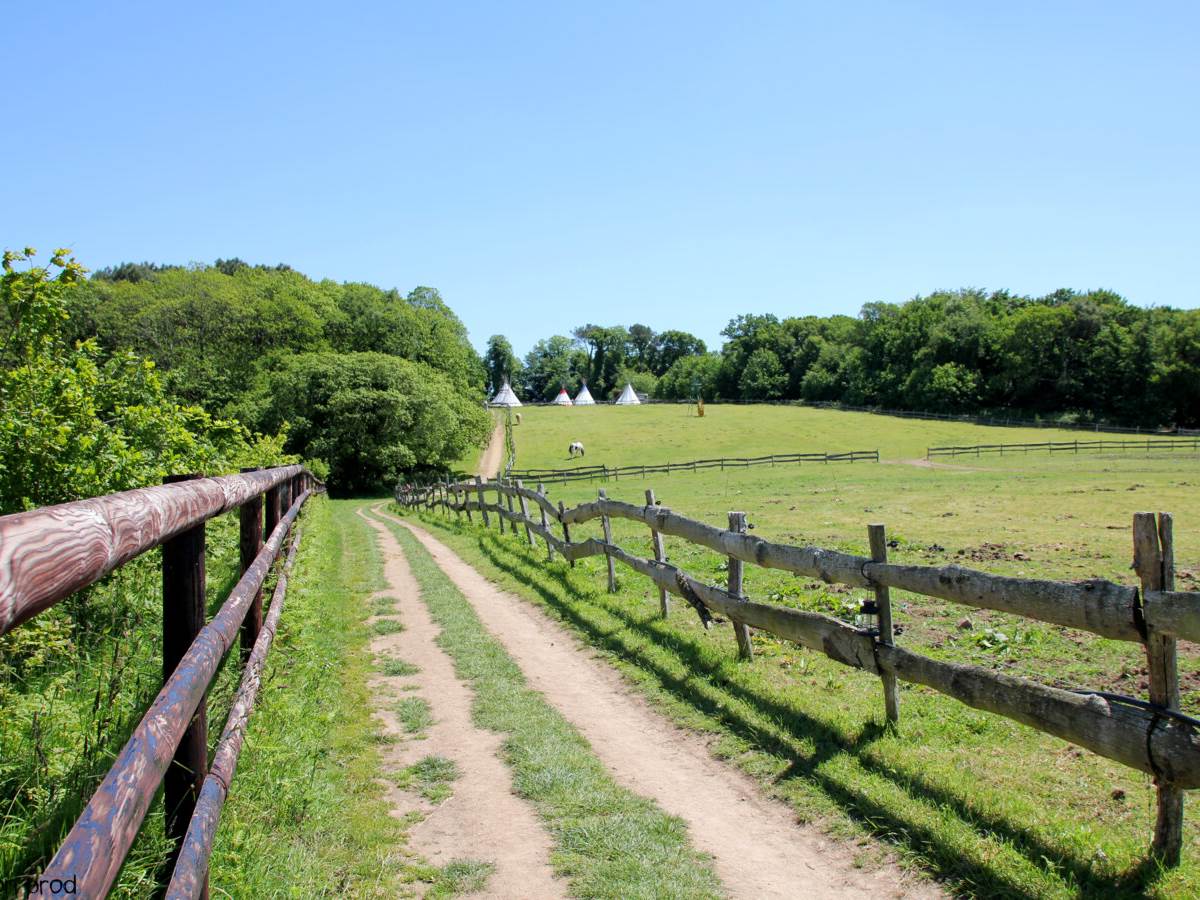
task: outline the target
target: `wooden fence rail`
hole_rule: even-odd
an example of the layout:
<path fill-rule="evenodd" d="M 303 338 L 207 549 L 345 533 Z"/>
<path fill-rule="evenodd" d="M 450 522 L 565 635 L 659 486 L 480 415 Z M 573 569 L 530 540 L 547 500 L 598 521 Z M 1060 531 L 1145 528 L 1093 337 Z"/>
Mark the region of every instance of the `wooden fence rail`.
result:
<path fill-rule="evenodd" d="M 558 469 L 513 469 L 509 474 L 512 479 L 536 480 L 546 484 L 559 484 L 572 481 L 602 479 L 636 476 L 644 477 L 650 474 L 670 474 L 674 472 L 691 472 L 709 469 L 744 468 L 753 466 L 840 462 L 879 461 L 879 450 L 860 450 L 840 453 L 829 452 L 777 454 L 750 458 L 732 457 L 693 460 L 684 462 L 610 467 L 603 465 L 582 466 Z"/>
<path fill-rule="evenodd" d="M 568 509 L 538 492 L 504 480 L 476 481 L 434 487 L 401 485 L 394 496 L 402 507 L 481 513 L 486 527 L 489 512 L 514 528 L 519 523 L 567 561 L 602 555 L 652 580 L 662 593 L 661 609 L 666 616 L 668 592 L 691 604 L 707 628 L 716 614 L 733 622 L 741 656 L 748 656 L 741 627 L 757 628 L 822 653 L 836 661 L 882 677 L 887 719 L 900 718 L 896 679 L 922 684 L 972 707 L 1002 715 L 1153 776 L 1159 791 L 1159 819 L 1151 849 L 1158 860 L 1177 865 L 1182 847 L 1182 790 L 1200 787 L 1200 722 L 1181 713 L 1174 661 L 1175 638 L 1200 639 L 1200 593 L 1173 590 L 1171 516 L 1159 514 L 1156 527 L 1144 528 L 1146 513 L 1137 518 L 1139 587 L 1097 579 L 1071 582 L 1001 576 L 957 566 L 927 566 L 888 563 L 883 525 L 870 525 L 871 558 L 839 551 L 771 542 L 745 532 L 743 514 L 731 513 L 729 530 L 688 518 L 656 503 L 650 490 L 643 506 L 603 497 Z M 889 590 L 893 588 L 1087 631 L 1105 637 L 1140 643 L 1145 647 L 1153 682 L 1160 685 L 1148 702 L 1101 692 L 1067 690 L 973 666 L 936 660 L 895 645 L 891 627 Z M 736 561 L 875 591 L 862 612 L 878 617 L 875 626 L 857 627 L 823 614 L 750 600 L 743 595 Z M 731 560 L 729 589 L 699 581 L 668 561 L 655 544 L 655 560 L 636 555 L 613 542 L 607 522 L 621 518 L 646 525 L 655 541 L 668 534 L 727 556 Z M 570 528 L 600 518 L 605 538 L 572 539 Z M 502 502 L 520 497 L 520 513 Z M 536 518 L 527 515 L 527 500 L 538 506 Z M 547 525 L 550 519 L 562 526 L 561 538 Z"/>
<path fill-rule="evenodd" d="M 163 546 L 163 686 L 37 883 L 38 894 L 102 897 L 108 895 L 161 783 L 169 838 L 174 846 L 171 897 L 207 897 L 207 861 L 216 824 L 228 787 L 286 590 L 286 573 L 281 573 L 265 625 L 261 609 L 262 587 L 305 501 L 319 486 L 311 474 L 295 465 L 214 478 L 171 478 L 161 485 L 0 517 L 0 635 L 157 545 Z M 214 618 L 205 622 L 205 524 L 211 517 L 238 509 L 240 522 L 241 577 Z M 240 634 L 247 667 L 209 773 L 205 695 L 223 659 Z M 199 799 L 201 816 L 191 828 Z M 188 855 L 179 856 L 187 836 Z"/>
<path fill-rule="evenodd" d="M 1027 454 L 1032 451 L 1044 451 L 1048 453 L 1096 453 L 1144 451 L 1148 454 L 1200 451 L 1200 437 L 1187 438 L 1126 440 L 1071 441 L 1027 443 L 982 444 L 977 445 L 933 447 L 927 448 L 926 459 L 932 459 L 937 457 L 978 456 L 987 454 L 1006 455 Z"/>

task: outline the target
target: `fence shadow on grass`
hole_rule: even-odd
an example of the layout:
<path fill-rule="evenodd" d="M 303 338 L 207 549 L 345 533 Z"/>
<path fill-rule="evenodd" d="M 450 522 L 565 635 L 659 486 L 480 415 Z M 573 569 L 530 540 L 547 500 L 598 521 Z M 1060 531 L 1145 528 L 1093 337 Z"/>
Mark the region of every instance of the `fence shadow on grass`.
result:
<path fill-rule="evenodd" d="M 733 734 L 788 764 L 775 783 L 799 778 L 814 785 L 863 829 L 923 857 L 937 876 L 960 885 L 980 897 L 1022 897 L 1034 895 L 985 861 L 964 857 L 959 848 L 948 844 L 934 831 L 881 802 L 851 790 L 821 770 L 823 764 L 845 753 L 873 775 L 888 780 L 916 802 L 951 810 L 961 823 L 981 837 L 1007 843 L 1036 868 L 1054 875 L 1086 897 L 1140 897 L 1164 874 L 1159 864 L 1148 858 L 1113 878 L 1098 876 L 1087 858 L 1067 853 L 1020 825 L 979 810 L 957 794 L 914 773 L 890 770 L 872 757 L 870 747 L 886 730 L 880 722 L 869 721 L 853 736 L 731 680 L 722 669 L 729 662 L 707 660 L 698 639 L 673 629 L 658 618 L 641 618 L 615 606 L 598 603 L 579 594 L 564 563 L 547 565 L 540 552 L 513 538 L 462 528 L 461 533 L 473 535 L 490 563 L 532 588 L 558 616 L 588 637 L 591 643 L 647 671 L 668 694 L 723 724 Z M 791 738 L 814 745 L 813 753 L 799 757 L 793 745 L 721 703 L 698 685 L 695 675 L 704 676 L 707 686 L 751 707 Z M 653 643 L 676 656 L 689 673 L 684 678 L 668 670 L 623 636 L 625 631 Z M 619 631 L 602 630 L 581 613 L 572 600 L 592 606 L 622 623 Z M 438 527 L 459 531 L 453 523 L 434 523 Z M 525 566 L 512 563 L 515 555 Z"/>

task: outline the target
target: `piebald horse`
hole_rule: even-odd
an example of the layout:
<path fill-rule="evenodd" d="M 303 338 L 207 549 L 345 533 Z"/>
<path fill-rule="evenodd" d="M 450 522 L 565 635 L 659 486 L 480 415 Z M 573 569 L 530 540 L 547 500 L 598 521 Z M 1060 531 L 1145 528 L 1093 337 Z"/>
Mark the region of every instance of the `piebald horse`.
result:
<path fill-rule="evenodd" d="M 570 458 L 574 458 L 577 454 L 581 457 L 585 456 L 585 449 L 583 443 L 579 441 L 570 443 L 568 452 Z"/>

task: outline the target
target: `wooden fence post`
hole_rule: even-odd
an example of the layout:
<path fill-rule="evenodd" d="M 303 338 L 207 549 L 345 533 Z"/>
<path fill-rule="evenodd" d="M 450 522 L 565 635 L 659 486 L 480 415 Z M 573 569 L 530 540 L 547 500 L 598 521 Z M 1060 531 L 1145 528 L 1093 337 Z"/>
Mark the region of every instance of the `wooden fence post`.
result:
<path fill-rule="evenodd" d="M 505 505 L 505 496 L 503 492 L 503 484 L 502 479 L 496 478 L 497 504 L 498 509 L 497 513 L 499 534 L 504 534 L 505 530 L 505 518 L 502 513 Z"/>
<path fill-rule="evenodd" d="M 1133 524 L 1134 564 L 1144 592 L 1174 589 L 1174 573 L 1172 517 L 1168 514 L 1159 514 L 1157 524 L 1153 512 L 1135 513 Z M 1157 796 L 1157 816 L 1151 852 L 1167 866 L 1176 867 L 1181 860 L 1184 796 L 1182 790 L 1156 778 Z M 1172 709 L 1179 709 L 1180 699 L 1175 638 L 1148 631 L 1146 640 L 1149 680 L 1150 703 Z"/>
<path fill-rule="evenodd" d="M 611 554 L 606 551 L 607 572 L 608 580 L 608 593 L 614 593 L 617 591 L 615 571 L 615 562 Z M 602 515 L 602 525 L 605 544 L 612 544 L 612 534 L 611 521 L 609 515 Z M 606 500 L 606 491 L 599 488 L 598 495 L 601 501 Z"/>
<path fill-rule="evenodd" d="M 169 679 L 206 622 L 205 524 L 201 523 L 164 542 L 162 546 L 163 664 L 163 684 Z M 207 728 L 206 701 L 201 699 L 163 779 L 167 839 L 173 844 L 168 871 L 172 869 L 193 813 L 201 784 L 207 772 Z M 200 477 L 195 475 L 167 476 L 163 483 L 176 483 Z"/>
<path fill-rule="evenodd" d="M 651 538 L 655 561 L 666 562 L 662 535 L 656 530 L 651 528 Z M 660 587 L 659 591 L 660 609 L 662 618 L 666 619 L 669 614 L 669 603 L 667 591 Z M 646 489 L 645 494 L 647 507 L 652 510 L 658 507 L 653 489 Z"/>
<path fill-rule="evenodd" d="M 485 498 L 483 489 L 481 476 L 475 475 L 475 482 L 477 494 L 482 520 L 485 528 L 490 527 L 488 512 L 486 508 Z"/>
<path fill-rule="evenodd" d="M 874 591 L 878 614 L 879 642 L 885 646 L 894 646 L 894 632 L 890 599 L 890 589 L 885 586 L 875 586 Z M 897 679 L 894 674 L 882 671 L 880 675 L 883 685 L 886 717 L 889 722 L 894 724 L 898 723 L 899 713 L 899 691 Z M 869 524 L 868 533 L 871 557 L 874 562 L 887 563 L 887 547 L 886 530 L 884 524 Z"/>
<path fill-rule="evenodd" d="M 239 544 L 240 556 L 240 571 L 243 575 L 254 561 L 262 547 L 263 539 L 263 496 L 257 495 L 242 505 L 239 512 L 240 528 Z M 257 639 L 262 626 L 262 591 L 261 586 L 256 593 L 243 622 L 240 641 L 243 660 L 248 657 Z M 253 466 L 240 470 L 244 472 L 257 471 Z"/>
<path fill-rule="evenodd" d="M 753 660 L 753 653 L 749 626 L 732 618 L 733 628 L 738 647 L 738 655 L 740 659 Z M 743 597 L 743 562 L 730 555 L 728 559 L 728 592 L 739 597 Z M 739 534 L 746 533 L 747 517 L 745 512 L 732 511 L 728 513 L 729 530 Z"/>
<path fill-rule="evenodd" d="M 560 499 L 558 506 L 563 533 L 564 542 L 569 545 L 571 543 L 570 538 L 569 526 L 565 520 L 565 508 L 563 503 Z M 575 567 L 575 560 L 573 557 L 568 560 L 571 568 Z"/>
<path fill-rule="evenodd" d="M 549 533 L 548 519 L 545 507 L 539 502 L 540 519 L 543 530 Z M 548 558 L 548 562 L 554 562 L 554 552 L 553 547 L 548 537 L 545 540 Z M 545 499 L 545 489 L 544 484 L 538 482 L 537 489 L 537 493 Z"/>
<path fill-rule="evenodd" d="M 519 495 L 519 503 L 522 516 L 525 520 L 524 525 L 527 540 L 531 548 L 536 546 L 534 537 L 529 524 L 529 513 L 527 499 L 524 495 Z M 519 491 L 524 489 L 522 480 L 518 479 L 515 483 Z"/>
<path fill-rule="evenodd" d="M 511 494 L 505 494 L 504 502 L 511 516 L 515 514 L 514 505 L 514 501 Z M 510 518 L 508 523 L 510 531 L 515 537 L 517 534 L 517 527 L 515 522 Z M 507 486 L 511 489 L 511 483 Z"/>

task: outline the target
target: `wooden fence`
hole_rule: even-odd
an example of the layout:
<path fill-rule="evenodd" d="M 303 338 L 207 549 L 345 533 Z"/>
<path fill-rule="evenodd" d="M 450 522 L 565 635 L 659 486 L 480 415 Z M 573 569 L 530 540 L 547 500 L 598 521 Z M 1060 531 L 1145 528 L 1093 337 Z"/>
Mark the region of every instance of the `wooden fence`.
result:
<path fill-rule="evenodd" d="M 879 450 L 861 450 L 842 453 L 802 453 L 778 454 L 749 458 L 736 457 L 695 460 L 685 462 L 611 467 L 598 465 L 558 469 L 513 469 L 509 474 L 510 478 L 540 482 L 544 484 L 559 484 L 573 481 L 630 477 L 644 477 L 649 474 L 666 474 L 712 469 L 741 468 L 753 466 L 840 462 L 879 461 Z"/>
<path fill-rule="evenodd" d="M 1032 451 L 1043 451 L 1049 453 L 1072 453 L 1145 452 L 1150 455 L 1167 453 L 1200 451 L 1200 437 L 1189 438 L 1129 440 L 1069 441 L 1029 443 L 985 444 L 963 446 L 927 447 L 926 459 L 932 459 L 937 457 L 978 456 L 986 454 L 1008 455 L 1027 454 Z"/>
<path fill-rule="evenodd" d="M 263 621 L 262 587 L 304 502 L 319 485 L 301 466 L 289 466 L 213 478 L 186 476 L 168 479 L 166 484 L 0 517 L 0 635 L 5 633 L 152 548 L 162 545 L 163 607 L 163 686 L 30 894 L 57 896 L 103 897 L 109 893 L 159 787 L 163 784 L 167 834 L 173 845 L 168 900 L 208 896 L 207 874 L 214 833 L 236 764 L 284 600 L 289 569 L 300 537 L 297 533 L 276 584 L 269 613 Z M 212 621 L 205 623 L 205 523 L 214 516 L 239 510 L 241 577 Z M 205 692 L 240 631 L 244 667 L 241 682 L 209 767 Z"/>
<path fill-rule="evenodd" d="M 886 717 L 895 723 L 899 716 L 898 680 L 922 684 L 968 705 L 1013 719 L 1153 776 L 1159 795 L 1152 853 L 1167 865 L 1177 865 L 1182 851 L 1182 791 L 1200 786 L 1200 721 L 1181 713 L 1175 653 L 1176 639 L 1200 640 L 1200 592 L 1175 592 L 1171 515 L 1138 512 L 1132 521 L 1138 587 L 1094 579 L 1076 583 L 995 575 L 954 565 L 928 566 L 889 563 L 884 525 L 868 526 L 870 556 L 771 542 L 746 533 L 745 513 L 731 511 L 727 530 L 691 519 L 658 505 L 649 489 L 643 506 L 604 497 L 567 509 L 550 501 L 542 484 L 532 491 L 520 482 L 476 480 L 396 489 L 396 501 L 405 508 L 440 508 L 488 526 L 493 515 L 501 532 L 521 528 L 531 547 L 541 538 L 551 561 L 556 553 L 572 563 L 582 557 L 605 555 L 609 590 L 616 591 L 614 561 L 654 581 L 664 617 L 668 610 L 668 593 L 684 598 L 709 628 L 716 613 L 732 621 L 740 655 L 751 657 L 748 627 L 760 629 L 882 678 Z M 1151 681 L 1148 701 L 1096 691 L 1067 690 L 973 666 L 936 660 L 895 645 L 889 590 L 897 589 L 967 605 L 1022 616 L 1144 646 Z M 856 628 L 827 615 L 750 600 L 742 592 L 742 566 L 746 563 L 873 591 L 861 610 L 870 627 Z M 729 557 L 729 582 L 724 588 L 699 581 L 665 559 L 661 535 L 671 535 Z M 642 558 L 612 542 L 612 518 L 638 522 L 650 531 L 655 559 Z M 599 518 L 604 539 L 571 540 L 571 527 Z M 552 530 L 551 520 L 561 528 L 561 538 Z M 530 517 L 529 504 L 537 506 L 537 517 Z"/>

